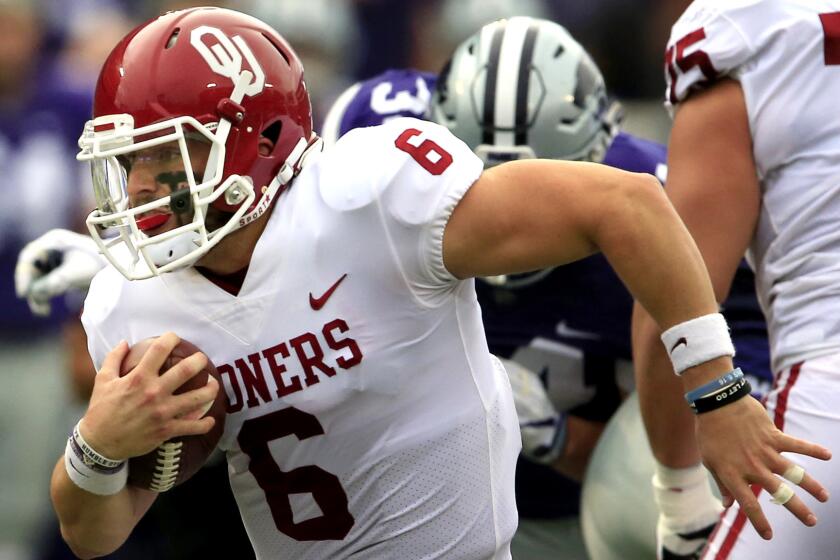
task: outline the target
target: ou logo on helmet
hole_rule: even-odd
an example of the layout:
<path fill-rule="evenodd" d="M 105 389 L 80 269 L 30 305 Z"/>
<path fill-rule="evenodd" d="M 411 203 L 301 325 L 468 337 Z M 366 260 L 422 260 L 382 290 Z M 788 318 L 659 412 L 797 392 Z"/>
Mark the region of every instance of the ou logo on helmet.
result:
<path fill-rule="evenodd" d="M 265 75 L 253 53 L 241 36 L 237 35 L 231 39 L 224 32 L 217 28 L 209 26 L 201 26 L 194 29 L 191 34 L 190 43 L 198 51 L 214 72 L 228 78 L 236 85 L 243 70 L 242 66 L 243 56 L 250 67 L 254 79 L 244 88 L 244 95 L 253 96 L 259 94 L 264 88 Z M 209 44 L 203 39 L 208 35 L 213 36 L 218 42 L 214 44 Z"/>

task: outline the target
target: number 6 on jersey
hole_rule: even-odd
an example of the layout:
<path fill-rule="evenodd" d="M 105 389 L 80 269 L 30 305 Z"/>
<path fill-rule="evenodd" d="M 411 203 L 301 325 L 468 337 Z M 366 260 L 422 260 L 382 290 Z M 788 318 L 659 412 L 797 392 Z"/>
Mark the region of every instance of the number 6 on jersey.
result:
<path fill-rule="evenodd" d="M 399 149 L 407 153 L 425 169 L 432 175 L 441 175 L 449 166 L 453 160 L 452 156 L 434 141 L 430 139 L 416 139 L 421 133 L 419 129 L 409 128 L 400 134 L 395 141 L 395 146 Z"/>

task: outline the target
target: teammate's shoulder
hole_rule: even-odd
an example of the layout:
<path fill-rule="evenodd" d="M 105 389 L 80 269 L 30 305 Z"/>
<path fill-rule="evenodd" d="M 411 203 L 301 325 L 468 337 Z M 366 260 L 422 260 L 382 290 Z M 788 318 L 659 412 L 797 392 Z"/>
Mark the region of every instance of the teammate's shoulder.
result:
<path fill-rule="evenodd" d="M 686 99 L 692 91 L 704 88 L 725 75 L 742 81 L 750 73 L 769 66 L 756 63 L 760 58 L 770 52 L 783 41 L 790 54 L 780 57 L 780 61 L 791 61 L 799 47 L 795 40 L 813 36 L 812 26 L 818 25 L 820 8 L 808 0 L 696 0 L 685 11 L 673 26 L 665 54 L 667 87 L 666 98 L 670 107 Z M 800 25 L 808 28 L 797 29 Z"/>
<path fill-rule="evenodd" d="M 684 25 L 704 24 L 717 18 L 726 18 L 739 17 L 743 14 L 748 13 L 756 14 L 767 9 L 772 0 L 694 0 L 679 17 L 674 25 L 675 28 Z"/>
<path fill-rule="evenodd" d="M 666 98 L 669 109 L 687 98 L 692 91 L 704 89 L 723 76 L 737 75 L 741 69 L 755 54 L 755 36 L 748 28 L 752 20 L 763 18 L 762 8 L 768 0 L 695 0 L 673 25 L 665 53 L 666 73 Z"/>
<path fill-rule="evenodd" d="M 694 0 L 678 19 L 672 29 L 671 42 L 699 29 L 714 28 L 717 33 L 724 33 L 728 27 L 730 32 L 740 34 L 743 43 L 754 45 L 762 40 L 766 30 L 789 21 L 806 17 L 813 17 L 817 10 L 808 0 Z"/>

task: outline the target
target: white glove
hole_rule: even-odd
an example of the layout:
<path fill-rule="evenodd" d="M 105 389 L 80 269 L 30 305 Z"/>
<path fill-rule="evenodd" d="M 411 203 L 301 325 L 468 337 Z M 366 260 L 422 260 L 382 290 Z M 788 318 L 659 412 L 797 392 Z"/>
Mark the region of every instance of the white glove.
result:
<path fill-rule="evenodd" d="M 15 270 L 15 285 L 16 293 L 19 298 L 26 298 L 32 312 L 37 315 L 46 316 L 51 312 L 50 299 L 73 289 L 86 290 L 95 274 L 107 264 L 93 239 L 88 236 L 62 229 L 53 229 L 26 245 L 19 254 Z"/>
<path fill-rule="evenodd" d="M 519 422 L 522 442 L 522 454 L 539 463 L 548 464 L 553 463 L 562 453 L 566 437 L 566 415 L 557 411 L 549 399 L 544 386 L 538 375 L 514 361 L 502 359 L 512 387 L 515 406 Z"/>

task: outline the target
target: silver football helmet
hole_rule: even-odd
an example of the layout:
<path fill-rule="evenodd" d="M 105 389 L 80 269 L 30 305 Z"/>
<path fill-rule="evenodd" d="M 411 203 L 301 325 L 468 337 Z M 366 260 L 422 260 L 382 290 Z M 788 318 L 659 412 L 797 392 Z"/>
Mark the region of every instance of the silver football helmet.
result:
<path fill-rule="evenodd" d="M 430 119 L 444 126 L 473 149 L 487 167 L 511 160 L 539 158 L 601 162 L 619 128 L 622 113 L 620 104 L 608 101 L 603 76 L 584 48 L 560 25 L 547 20 L 528 17 L 513 17 L 488 24 L 458 46 L 439 76 L 430 108 Z M 514 288 L 530 285 L 547 276 L 551 268 L 530 273 L 489 277 L 482 279 L 492 285 Z"/>
<path fill-rule="evenodd" d="M 477 153 L 488 166 L 515 159 L 544 158 L 600 162 L 618 129 L 621 113 L 620 105 L 608 102 L 604 80 L 599 70 L 582 46 L 560 25 L 544 19 L 516 17 L 490 23 L 460 45 L 440 75 L 430 110 L 432 120 L 447 127 Z"/>

